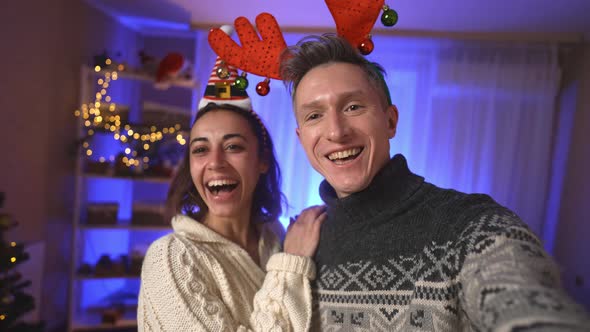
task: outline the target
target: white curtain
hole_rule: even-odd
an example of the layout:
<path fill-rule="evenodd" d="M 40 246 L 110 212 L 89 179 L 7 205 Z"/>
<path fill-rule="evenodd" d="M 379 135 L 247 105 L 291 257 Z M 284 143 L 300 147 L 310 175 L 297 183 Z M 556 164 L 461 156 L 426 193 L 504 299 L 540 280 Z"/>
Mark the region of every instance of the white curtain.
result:
<path fill-rule="evenodd" d="M 368 58 L 381 64 L 388 73 L 386 77 L 393 101 L 398 107 L 400 116 L 397 135 L 391 142 L 391 154 L 401 153 L 406 156 L 411 170 L 436 185 L 469 193 L 485 193 L 517 213 L 538 234 L 542 237 L 550 173 L 553 123 L 560 76 L 556 45 L 542 44 L 465 42 L 374 36 L 375 49 Z M 318 186 L 322 178 L 309 165 L 295 134 L 296 122 L 292 114 L 291 99 L 280 81 L 271 81 L 271 94 L 260 98 L 255 92 L 255 85 L 263 79 L 249 75 L 249 91 L 254 107 L 270 129 L 283 175 L 283 190 L 289 201 L 291 208 L 284 213 L 284 217 L 295 214 L 308 205 L 319 204 Z M 288 45 L 296 43 L 303 35 L 288 33 L 284 35 Z M 212 60 L 200 77 L 208 77 L 213 64 L 212 53 L 203 52 Z"/>

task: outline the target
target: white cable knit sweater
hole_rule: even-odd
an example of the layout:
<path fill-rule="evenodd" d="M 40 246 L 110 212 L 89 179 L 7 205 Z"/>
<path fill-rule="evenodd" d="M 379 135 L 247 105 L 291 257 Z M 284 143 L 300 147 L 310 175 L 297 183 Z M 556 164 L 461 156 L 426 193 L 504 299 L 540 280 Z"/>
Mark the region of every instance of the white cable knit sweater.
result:
<path fill-rule="evenodd" d="M 279 253 L 280 247 L 279 238 L 284 232 L 278 222 L 261 224 L 259 250 L 261 266 L 266 266 L 266 272 L 253 261 L 245 250 L 195 220 L 178 214 L 172 221 L 174 232 L 155 241 L 148 250 L 143 263 L 138 308 L 138 331 L 308 331 L 311 317 L 311 295 L 310 282 L 315 276 L 315 266 L 311 258 Z"/>

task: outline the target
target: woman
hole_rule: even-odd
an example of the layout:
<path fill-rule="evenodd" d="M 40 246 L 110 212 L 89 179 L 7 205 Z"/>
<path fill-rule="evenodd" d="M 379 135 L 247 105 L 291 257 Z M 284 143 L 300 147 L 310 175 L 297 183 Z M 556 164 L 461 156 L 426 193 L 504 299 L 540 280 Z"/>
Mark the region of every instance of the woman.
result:
<path fill-rule="evenodd" d="M 271 138 L 256 113 L 232 105 L 211 103 L 199 111 L 192 128 L 185 158 L 172 184 L 168 196 L 168 203 L 176 215 L 172 220 L 174 232 L 154 242 L 146 254 L 143 265 L 138 308 L 138 331 L 304 331 L 309 329 L 311 314 L 311 298 L 310 281 L 315 277 L 315 266 L 311 258 L 317 247 L 320 225 L 326 216 L 322 207 L 314 207 L 304 210 L 295 222 L 290 225 L 284 243 L 284 253 L 279 253 L 282 228 L 277 219 L 281 212 L 280 172 L 275 157 Z"/>

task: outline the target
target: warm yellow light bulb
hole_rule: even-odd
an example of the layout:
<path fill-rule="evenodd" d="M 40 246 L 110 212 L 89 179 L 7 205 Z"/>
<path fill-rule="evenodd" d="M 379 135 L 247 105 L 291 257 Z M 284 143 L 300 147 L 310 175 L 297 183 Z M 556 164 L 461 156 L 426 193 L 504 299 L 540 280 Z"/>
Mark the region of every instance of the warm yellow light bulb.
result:
<path fill-rule="evenodd" d="M 126 67 L 122 64 L 119 64 L 117 68 L 119 71 L 123 71 L 125 68 Z"/>
<path fill-rule="evenodd" d="M 133 136 L 134 133 L 133 130 L 129 129 L 128 132 L 127 130 L 128 136 Z"/>
<path fill-rule="evenodd" d="M 177 124 L 173 127 L 177 130 L 180 130 L 181 126 L 180 124 Z"/>
<path fill-rule="evenodd" d="M 151 126 L 150 128 L 151 132 L 154 132 L 158 129 L 154 126 Z"/>
<path fill-rule="evenodd" d="M 102 157 L 102 155 L 99 159 L 100 164 L 101 163 L 104 163 L 106 161 L 105 157 Z"/>
<path fill-rule="evenodd" d="M 115 140 L 119 140 L 120 136 L 119 134 L 114 134 L 114 138 Z"/>
<path fill-rule="evenodd" d="M 107 93 L 106 89 L 101 89 L 100 94 L 101 95 L 105 95 Z"/>
<path fill-rule="evenodd" d="M 131 149 L 129 148 L 127 148 L 124 150 L 126 154 L 130 154 L 131 153 Z"/>
<path fill-rule="evenodd" d="M 149 157 L 145 156 L 144 158 L 143 156 L 143 161 L 144 163 L 148 163 L 149 161 Z"/>
<path fill-rule="evenodd" d="M 109 111 L 111 111 L 111 112 L 115 110 L 116 109 L 116 105 L 113 103 L 112 102 L 109 106 Z"/>
<path fill-rule="evenodd" d="M 10 259 L 12 263 L 16 262 L 16 257 L 11 257 L 11 259 Z"/>
<path fill-rule="evenodd" d="M 121 134 L 120 139 L 122 142 L 126 142 L 127 141 L 127 137 L 124 135 L 122 135 Z"/>
<path fill-rule="evenodd" d="M 94 70 L 95 68 L 95 72 L 100 72 L 101 68 L 101 67 L 97 65 L 98 66 L 95 66 Z"/>
<path fill-rule="evenodd" d="M 129 126 L 128 124 L 124 126 L 125 130 L 129 130 L 130 128 L 130 124 Z"/>
<path fill-rule="evenodd" d="M 182 135 L 180 134 L 179 133 L 176 137 L 177 140 L 179 141 L 183 139 Z"/>
<path fill-rule="evenodd" d="M 88 127 L 91 125 L 91 122 L 88 120 L 85 121 L 85 126 Z"/>
<path fill-rule="evenodd" d="M 107 65 L 110 65 L 112 62 L 113 61 L 109 58 L 107 58 L 105 62 Z"/>
<path fill-rule="evenodd" d="M 118 78 L 118 73 L 117 72 L 113 72 L 112 78 L 113 80 L 117 80 Z"/>
<path fill-rule="evenodd" d="M 75 116 L 78 117 L 79 117 L 81 113 L 80 112 L 79 110 L 75 110 L 74 113 Z"/>
<path fill-rule="evenodd" d="M 172 134 L 176 131 L 175 130 L 174 127 L 170 127 L 169 129 L 169 133 Z"/>
<path fill-rule="evenodd" d="M 106 96 L 105 99 L 106 102 L 110 102 L 111 101 L 111 97 L 110 96 Z"/>
<path fill-rule="evenodd" d="M 133 136 L 134 139 L 139 139 L 140 137 L 140 135 L 138 133 L 134 133 Z"/>
<path fill-rule="evenodd" d="M 104 81 L 101 77 L 101 79 L 98 79 L 97 83 L 100 85 L 101 85 L 105 82 Z"/>
<path fill-rule="evenodd" d="M 149 143 L 148 145 L 147 143 L 143 145 L 144 150 L 148 150 L 149 148 Z"/>
<path fill-rule="evenodd" d="M 93 154 L 92 150 L 88 149 L 86 152 L 87 156 L 91 156 Z"/>
<path fill-rule="evenodd" d="M 124 163 L 128 163 L 129 160 L 128 157 L 123 157 L 122 160 Z"/>
<path fill-rule="evenodd" d="M 11 247 L 15 247 L 16 246 L 16 242 L 11 242 L 10 245 Z"/>
<path fill-rule="evenodd" d="M 163 128 L 162 132 L 165 134 L 169 133 L 168 132 L 168 128 Z"/>
<path fill-rule="evenodd" d="M 88 142 L 84 142 L 83 145 L 84 148 L 88 148 L 89 147 L 89 143 Z"/>
<path fill-rule="evenodd" d="M 109 83 L 104 82 L 106 83 L 102 84 L 102 87 L 106 89 L 107 88 L 109 87 Z"/>

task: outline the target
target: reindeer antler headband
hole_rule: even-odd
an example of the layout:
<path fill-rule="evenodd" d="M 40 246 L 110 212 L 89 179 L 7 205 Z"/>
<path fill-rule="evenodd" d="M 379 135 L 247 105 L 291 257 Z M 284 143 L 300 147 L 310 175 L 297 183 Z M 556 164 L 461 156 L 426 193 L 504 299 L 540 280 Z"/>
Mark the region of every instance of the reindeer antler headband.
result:
<path fill-rule="evenodd" d="M 262 82 L 257 84 L 256 90 L 259 95 L 264 96 L 268 94 L 270 90 L 269 84 L 270 78 L 281 80 L 279 69 L 279 59 L 282 52 L 287 47 L 277 21 L 271 14 L 261 13 L 256 18 L 256 26 L 260 34 L 260 38 L 250 22 L 245 17 L 238 17 L 235 21 L 235 29 L 241 42 L 241 47 L 226 33 L 218 28 L 211 29 L 208 37 L 209 43 L 214 51 L 226 64 L 240 69 L 244 72 L 234 83 L 238 88 L 245 89 L 248 85 L 245 72 L 252 73 L 267 78 Z M 381 22 L 386 26 L 392 26 L 396 24 L 398 19 L 397 13 L 384 4 L 384 0 L 325 0 L 328 7 L 335 21 L 338 35 L 346 39 L 351 45 L 355 45 L 363 55 L 368 55 L 373 51 L 374 47 L 370 34 L 379 13 L 382 9 Z"/>

